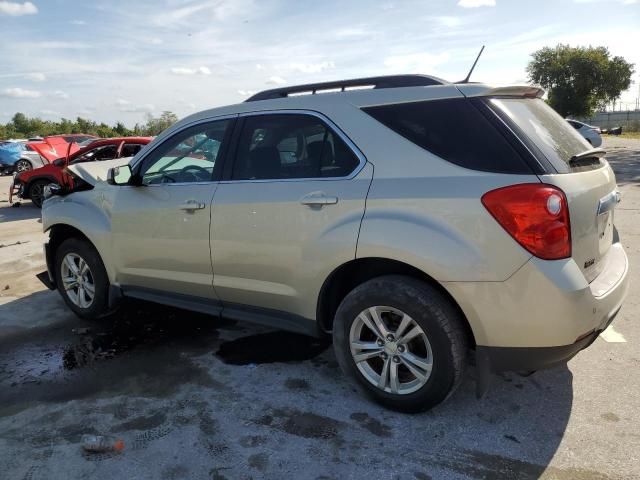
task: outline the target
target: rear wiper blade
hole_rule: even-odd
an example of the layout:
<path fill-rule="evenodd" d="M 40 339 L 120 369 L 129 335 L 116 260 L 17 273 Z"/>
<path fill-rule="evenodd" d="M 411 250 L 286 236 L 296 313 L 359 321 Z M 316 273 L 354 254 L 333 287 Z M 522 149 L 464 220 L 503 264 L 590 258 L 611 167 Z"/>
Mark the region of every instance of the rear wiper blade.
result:
<path fill-rule="evenodd" d="M 582 164 L 584 159 L 593 159 L 595 158 L 600 159 L 606 155 L 606 151 L 601 148 L 592 148 L 580 153 L 575 155 L 570 158 L 569 163 L 570 166 L 578 165 Z"/>

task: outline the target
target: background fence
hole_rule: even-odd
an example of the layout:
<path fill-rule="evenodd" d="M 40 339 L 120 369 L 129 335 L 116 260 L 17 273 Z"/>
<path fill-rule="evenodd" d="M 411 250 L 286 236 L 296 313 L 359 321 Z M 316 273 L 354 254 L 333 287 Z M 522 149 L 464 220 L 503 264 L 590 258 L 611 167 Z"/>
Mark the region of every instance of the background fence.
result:
<path fill-rule="evenodd" d="M 578 119 L 586 123 L 603 128 L 610 128 L 619 126 L 623 126 L 623 130 L 632 131 L 640 131 L 640 110 L 630 110 L 626 111 L 599 112 L 590 118 Z"/>

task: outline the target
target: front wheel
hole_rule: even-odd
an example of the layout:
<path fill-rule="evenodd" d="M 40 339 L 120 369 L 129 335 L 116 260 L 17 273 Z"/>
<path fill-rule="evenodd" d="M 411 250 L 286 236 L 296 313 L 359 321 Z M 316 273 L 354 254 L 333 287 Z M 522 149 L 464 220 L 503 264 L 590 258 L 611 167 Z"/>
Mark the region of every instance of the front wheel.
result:
<path fill-rule="evenodd" d="M 336 314 L 333 331 L 334 347 L 338 362 L 345 373 L 374 400 L 392 409 L 407 412 L 415 412 L 427 410 L 445 400 L 460 383 L 464 369 L 468 344 L 460 313 L 444 295 L 431 285 L 413 278 L 401 276 L 382 276 L 363 283 L 346 296 L 340 305 Z"/>
<path fill-rule="evenodd" d="M 62 243 L 57 250 L 55 269 L 57 286 L 59 291 L 68 307 L 79 317 L 91 320 L 99 318 L 108 313 L 108 293 L 109 283 L 106 271 L 98 253 L 92 245 L 86 241 L 76 238 L 69 238 Z"/>
<path fill-rule="evenodd" d="M 29 189 L 29 197 L 36 208 L 41 208 L 44 200 L 44 188 L 52 182 L 45 180 L 39 180 L 34 182 L 33 182 Z"/>

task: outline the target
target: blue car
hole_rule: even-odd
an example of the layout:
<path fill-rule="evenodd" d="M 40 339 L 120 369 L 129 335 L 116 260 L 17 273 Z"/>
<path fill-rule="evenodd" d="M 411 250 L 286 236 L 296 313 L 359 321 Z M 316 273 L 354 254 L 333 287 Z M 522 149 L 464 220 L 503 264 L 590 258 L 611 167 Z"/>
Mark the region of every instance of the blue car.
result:
<path fill-rule="evenodd" d="M 45 164 L 42 158 L 30 145 L 20 142 L 5 142 L 0 144 L 0 174 L 10 174 L 14 172 L 19 172 L 31 170 L 39 167 Z"/>

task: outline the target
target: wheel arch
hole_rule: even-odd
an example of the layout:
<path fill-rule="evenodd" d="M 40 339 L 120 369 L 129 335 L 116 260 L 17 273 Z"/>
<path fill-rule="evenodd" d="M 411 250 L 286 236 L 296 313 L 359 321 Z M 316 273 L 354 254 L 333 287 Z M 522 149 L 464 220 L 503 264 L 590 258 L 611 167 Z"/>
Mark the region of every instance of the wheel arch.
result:
<path fill-rule="evenodd" d="M 54 255 L 60 245 L 68 238 L 78 238 L 90 243 L 98 252 L 98 249 L 95 244 L 90 238 L 77 228 L 68 224 L 59 223 L 52 225 L 49 229 L 49 247 Z"/>
<path fill-rule="evenodd" d="M 463 310 L 455 299 L 444 286 L 429 275 L 416 267 L 400 261 L 381 257 L 365 257 L 355 259 L 341 265 L 332 271 L 323 283 L 318 297 L 316 318 L 318 323 L 318 329 L 325 334 L 331 331 L 334 317 L 338 307 L 347 294 L 360 284 L 377 277 L 387 275 L 403 275 L 421 280 L 434 287 L 444 295 L 458 311 L 464 322 L 463 326 L 471 346 L 475 347 L 476 343 L 473 330 Z"/>

